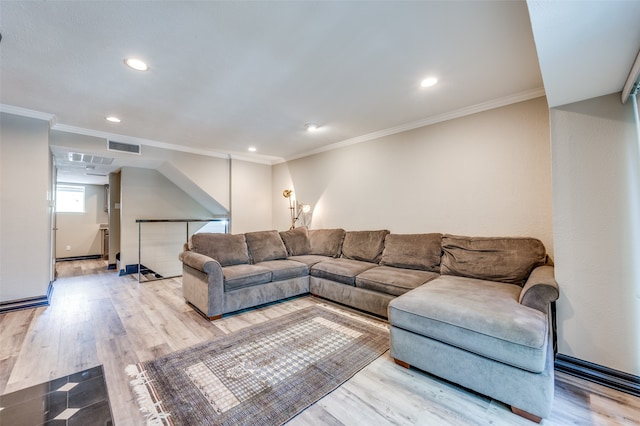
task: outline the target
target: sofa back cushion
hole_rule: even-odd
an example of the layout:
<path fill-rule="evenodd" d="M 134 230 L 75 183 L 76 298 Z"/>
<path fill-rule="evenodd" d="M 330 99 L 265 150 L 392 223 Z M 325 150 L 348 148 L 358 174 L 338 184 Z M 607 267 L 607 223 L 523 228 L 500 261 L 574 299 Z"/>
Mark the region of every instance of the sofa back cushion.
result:
<path fill-rule="evenodd" d="M 233 234 L 210 233 L 195 233 L 191 239 L 191 250 L 195 252 L 208 256 L 216 260 L 223 266 L 228 266 L 240 264 L 249 264 L 250 260 L 247 246 L 244 234 L 232 235 Z"/>
<path fill-rule="evenodd" d="M 441 243 L 442 235 L 438 233 L 430 233 L 426 234 L 388 234 L 385 239 L 384 248 L 380 262 L 381 265 L 434 272 L 440 272 L 441 249 Z"/>
<path fill-rule="evenodd" d="M 310 254 L 311 246 L 307 227 L 299 227 L 291 230 L 279 232 L 280 236 L 285 245 L 289 256 L 293 256 L 306 255 Z"/>
<path fill-rule="evenodd" d="M 443 255 L 441 263 L 441 275 L 454 275 L 513 284 L 523 285 L 533 269 L 544 264 L 546 260 L 546 251 L 542 241 L 532 238 L 475 237 L 445 235 L 442 239 L 442 245 Z"/>
<path fill-rule="evenodd" d="M 377 230 L 375 231 L 350 231 L 346 232 L 342 248 L 342 257 L 349 259 L 369 262 L 374 263 L 379 263 L 383 252 L 385 238 L 390 232 L 387 230 Z"/>
<path fill-rule="evenodd" d="M 340 228 L 336 229 L 326 229 L 310 230 L 308 231 L 310 242 L 310 255 L 319 255 L 333 257 L 339 257 L 341 253 L 344 237 L 345 239 L 345 230 Z"/>
<path fill-rule="evenodd" d="M 287 256 L 287 250 L 277 230 L 272 230 L 270 231 L 264 231 L 245 233 L 245 236 L 250 255 L 253 263 L 257 263 L 270 260 L 285 259 Z"/>

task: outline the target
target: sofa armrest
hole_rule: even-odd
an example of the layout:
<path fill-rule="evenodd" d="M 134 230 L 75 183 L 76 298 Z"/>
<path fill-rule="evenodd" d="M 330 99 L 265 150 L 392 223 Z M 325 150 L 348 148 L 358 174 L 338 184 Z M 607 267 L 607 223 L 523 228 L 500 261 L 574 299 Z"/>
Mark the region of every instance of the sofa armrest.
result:
<path fill-rule="evenodd" d="M 548 313 L 548 305 L 559 298 L 559 287 L 554 276 L 554 266 L 546 265 L 537 267 L 533 270 L 521 291 L 519 298 L 519 303 L 526 306 L 536 309 L 544 313 Z"/>
<path fill-rule="evenodd" d="M 219 262 L 212 258 L 202 254 L 191 251 L 184 251 L 179 254 L 179 260 L 186 265 L 203 272 L 210 274 L 216 272 L 217 270 L 221 270 L 221 266 Z"/>
<path fill-rule="evenodd" d="M 221 265 L 218 261 L 210 257 L 191 251 L 185 251 L 179 254 L 179 258 L 183 265 L 182 289 L 184 298 L 204 316 L 210 320 L 216 319 L 221 317 L 223 313 L 224 297 L 224 276 Z"/>

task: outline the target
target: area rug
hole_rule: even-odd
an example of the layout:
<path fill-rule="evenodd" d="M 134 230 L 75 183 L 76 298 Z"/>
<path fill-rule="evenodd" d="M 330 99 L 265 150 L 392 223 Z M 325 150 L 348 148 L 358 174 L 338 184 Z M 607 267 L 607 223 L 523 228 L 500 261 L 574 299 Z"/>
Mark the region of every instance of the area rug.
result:
<path fill-rule="evenodd" d="M 318 305 L 300 310 L 181 351 L 150 361 L 128 366 L 126 370 L 130 377 L 142 411 L 151 425 L 243 425 L 252 424 L 279 425 L 286 422 L 312 404 L 335 389 L 389 349 L 388 328 L 385 324 L 327 306 Z"/>

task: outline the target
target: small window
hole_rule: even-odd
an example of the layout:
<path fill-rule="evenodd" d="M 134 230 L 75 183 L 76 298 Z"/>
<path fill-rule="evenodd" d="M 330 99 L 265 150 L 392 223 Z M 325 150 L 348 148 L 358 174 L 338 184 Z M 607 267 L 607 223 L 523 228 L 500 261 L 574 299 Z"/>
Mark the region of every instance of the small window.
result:
<path fill-rule="evenodd" d="M 60 213 L 85 213 L 85 186 L 61 185 L 57 185 L 56 196 L 56 211 Z"/>

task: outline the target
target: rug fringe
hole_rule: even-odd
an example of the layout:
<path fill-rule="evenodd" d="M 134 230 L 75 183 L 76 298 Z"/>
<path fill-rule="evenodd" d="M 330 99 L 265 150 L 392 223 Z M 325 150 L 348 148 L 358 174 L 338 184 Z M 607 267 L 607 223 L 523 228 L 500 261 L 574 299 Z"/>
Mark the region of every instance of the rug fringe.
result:
<path fill-rule="evenodd" d="M 139 409 L 145 418 L 147 426 L 161 426 L 173 424 L 170 418 L 170 413 L 165 412 L 162 406 L 162 401 L 156 399 L 152 393 L 150 381 L 146 373 L 141 366 L 132 364 L 125 367 L 125 372 L 131 379 L 130 384 L 134 393 L 137 398 Z"/>

